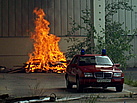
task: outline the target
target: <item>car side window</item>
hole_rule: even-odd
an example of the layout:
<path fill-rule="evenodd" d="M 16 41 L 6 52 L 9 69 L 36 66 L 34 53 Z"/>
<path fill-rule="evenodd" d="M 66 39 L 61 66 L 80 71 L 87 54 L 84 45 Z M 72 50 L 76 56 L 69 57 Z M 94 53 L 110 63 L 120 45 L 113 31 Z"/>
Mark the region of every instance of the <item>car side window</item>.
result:
<path fill-rule="evenodd" d="M 80 56 L 79 65 L 79 66 L 83 66 L 92 65 L 96 65 L 95 56 L 82 56 L 81 58 Z"/>

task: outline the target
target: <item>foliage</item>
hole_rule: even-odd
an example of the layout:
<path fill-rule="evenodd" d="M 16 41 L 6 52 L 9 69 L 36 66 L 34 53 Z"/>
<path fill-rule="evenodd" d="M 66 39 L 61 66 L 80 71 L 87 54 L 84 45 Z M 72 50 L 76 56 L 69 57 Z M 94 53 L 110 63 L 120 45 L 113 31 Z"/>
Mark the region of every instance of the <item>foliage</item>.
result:
<path fill-rule="evenodd" d="M 125 84 L 135 87 L 137 87 L 137 81 L 134 80 L 129 78 L 125 78 L 124 81 Z"/>
<path fill-rule="evenodd" d="M 97 96 L 90 95 L 90 98 L 86 99 L 86 101 L 84 102 L 89 103 L 95 103 L 97 100 Z"/>
<path fill-rule="evenodd" d="M 133 57 L 133 54 L 131 54 L 132 48 L 131 40 L 132 42 L 134 35 L 135 34 L 129 35 L 130 32 L 126 27 L 125 31 L 122 27 L 122 24 L 117 22 L 112 22 L 114 23 L 108 24 L 108 26 L 106 26 L 105 31 L 105 43 L 106 41 L 105 45 L 106 43 L 105 48 L 107 49 L 107 53 L 112 59 L 115 63 L 119 63 L 122 64 L 123 67 L 127 66 L 126 65 L 126 61 Z M 125 54 L 126 52 L 126 56 Z"/>
<path fill-rule="evenodd" d="M 127 3 L 129 2 L 115 2 L 113 3 L 106 3 L 105 10 L 106 14 L 105 15 L 105 29 L 102 28 L 102 31 L 100 31 L 101 35 L 97 33 L 91 21 L 91 15 L 90 10 L 86 8 L 86 10 L 82 10 L 83 15 L 81 18 L 84 22 L 86 25 L 86 27 L 84 27 L 78 24 L 73 20 L 72 27 L 71 31 L 67 32 L 69 33 L 69 36 L 74 34 L 77 30 L 82 29 L 85 31 L 85 38 L 83 41 L 79 41 L 81 40 L 74 38 L 76 37 L 67 39 L 68 42 L 73 42 L 73 44 L 72 45 L 68 47 L 67 56 L 67 57 L 71 57 L 76 54 L 84 47 L 86 53 L 91 53 L 91 51 L 96 53 L 100 53 L 100 50 L 104 48 L 107 49 L 107 53 L 114 62 L 122 64 L 123 67 L 126 67 L 126 61 L 133 57 L 133 54 L 131 54 L 132 48 L 131 42 L 133 39 L 136 32 L 136 30 L 133 31 L 133 34 L 129 35 L 130 31 L 127 27 L 125 28 L 122 27 L 124 23 L 121 23 L 116 21 L 112 21 L 113 16 L 120 10 L 132 11 L 134 6 L 131 6 Z M 94 43 L 91 45 L 91 40 L 94 40 L 95 39 L 97 40 L 97 44 L 98 45 L 94 46 Z M 105 41 L 103 40 L 105 37 Z M 93 43 L 95 41 L 92 41 Z M 125 54 L 126 52 L 126 56 Z"/>
<path fill-rule="evenodd" d="M 67 51 L 66 56 L 72 58 L 70 57 L 74 57 L 72 56 L 76 54 L 82 49 L 85 49 L 86 53 L 91 53 L 94 47 L 94 41 L 93 43 L 94 33 L 96 32 L 91 20 L 92 20 L 91 18 L 91 14 L 89 9 L 86 8 L 85 10 L 82 10 L 83 15 L 84 16 L 80 17 L 85 25 L 84 26 L 82 25 L 77 24 L 75 20 L 72 20 L 72 23 L 70 23 L 72 27 L 71 31 L 68 31 L 68 35 L 66 36 L 74 36 L 72 35 L 76 33 L 75 32 L 81 29 L 81 31 L 82 29 L 85 35 L 84 39 L 81 41 L 81 40 L 74 37 L 69 37 L 69 39 L 65 39 L 68 41 L 66 42 L 70 42 L 74 43 L 70 46 L 69 46 Z"/>
<path fill-rule="evenodd" d="M 129 2 L 117 2 L 119 3 L 113 2 L 115 3 L 107 4 L 106 3 L 105 12 L 106 12 L 105 19 L 105 33 L 104 31 L 105 37 L 105 47 L 107 50 L 108 55 L 110 56 L 115 63 L 119 63 L 122 64 L 123 67 L 126 67 L 126 61 L 133 57 L 133 54 L 131 54 L 132 48 L 131 42 L 133 39 L 136 32 L 136 30 L 133 31 L 133 34 L 129 35 L 130 33 L 130 29 L 129 31 L 127 27 L 124 28 L 122 27 L 124 23 L 121 23 L 116 21 L 112 21 L 113 16 L 118 12 L 118 10 L 134 11 L 133 10 L 133 6 L 131 6 L 127 3 Z M 125 54 L 126 52 L 126 56 Z"/>
<path fill-rule="evenodd" d="M 132 72 L 129 72 L 128 70 L 128 74 L 125 75 L 124 82 L 125 84 L 135 87 L 137 87 L 137 82 L 133 76 Z"/>
<path fill-rule="evenodd" d="M 120 2 L 116 2 L 110 3 L 106 2 L 105 11 L 106 15 L 105 13 L 105 17 L 106 21 L 105 19 L 106 23 L 107 23 L 111 22 L 112 18 L 118 11 L 119 10 L 133 11 L 133 7 L 134 7 L 136 6 L 129 5 L 128 2 L 124 1 L 125 2 L 118 1 Z"/>
<path fill-rule="evenodd" d="M 96 103 L 98 98 L 99 98 L 99 95 L 90 95 L 86 97 L 79 101 L 81 103 Z"/>

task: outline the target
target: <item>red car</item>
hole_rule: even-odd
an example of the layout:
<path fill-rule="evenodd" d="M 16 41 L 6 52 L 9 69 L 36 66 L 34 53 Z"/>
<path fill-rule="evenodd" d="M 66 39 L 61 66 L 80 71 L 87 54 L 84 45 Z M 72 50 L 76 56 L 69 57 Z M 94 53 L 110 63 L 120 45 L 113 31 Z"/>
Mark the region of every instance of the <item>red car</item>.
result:
<path fill-rule="evenodd" d="M 65 77 L 66 81 L 66 85 L 68 89 L 71 89 L 73 85 L 76 85 L 77 87 L 77 91 L 79 92 L 83 91 L 83 88 L 86 87 L 101 87 L 105 88 L 110 87 L 115 87 L 117 92 L 121 92 L 123 90 L 124 76 L 123 72 L 117 67 L 121 66 L 118 64 L 114 64 L 108 56 L 103 52 L 103 54 L 84 54 L 84 52 L 80 54 L 82 55 L 75 55 L 67 67 Z"/>

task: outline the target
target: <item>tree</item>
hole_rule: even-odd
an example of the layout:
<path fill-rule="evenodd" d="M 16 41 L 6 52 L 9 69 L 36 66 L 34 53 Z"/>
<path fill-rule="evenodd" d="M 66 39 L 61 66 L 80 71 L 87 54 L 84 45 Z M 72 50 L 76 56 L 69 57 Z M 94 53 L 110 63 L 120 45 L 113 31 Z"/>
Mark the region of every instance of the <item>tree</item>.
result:
<path fill-rule="evenodd" d="M 104 30 L 105 38 L 105 47 L 107 50 L 108 55 L 110 56 L 115 63 L 119 63 L 122 64 L 123 67 L 126 67 L 126 61 L 132 58 L 133 56 L 133 54 L 131 53 L 133 45 L 131 45 L 131 41 L 132 41 L 136 32 L 136 31 L 135 29 L 131 35 L 128 34 L 130 34 L 130 30 L 128 30 L 127 26 L 126 28 L 122 28 L 122 25 L 125 23 L 121 23 L 117 21 L 112 21 L 113 16 L 119 11 L 117 10 L 120 10 L 133 11 L 133 7 L 135 6 L 131 6 L 127 3 L 129 2 L 113 2 L 115 3 L 107 4 L 106 3 L 105 12 L 106 12 L 105 19 L 105 32 Z"/>
<path fill-rule="evenodd" d="M 84 40 L 83 41 L 79 41 L 81 40 L 75 38 L 71 38 L 67 39 L 68 42 L 73 41 L 73 43 L 72 45 L 68 47 L 67 54 L 66 52 L 67 57 L 71 57 L 76 54 L 84 47 L 86 53 L 91 53 L 91 49 L 96 53 L 100 53 L 101 49 L 105 48 L 106 50 L 107 48 L 107 54 L 115 63 L 119 63 L 123 65 L 121 66 L 124 67 L 126 66 L 126 61 L 133 57 L 133 54 L 131 54 L 132 48 L 131 42 L 133 39 L 136 32 L 136 30 L 134 31 L 132 35 L 129 36 L 130 30 L 127 29 L 129 28 L 122 28 L 122 25 L 125 23 L 121 23 L 117 21 L 112 21 L 112 18 L 118 11 L 119 10 L 133 11 L 133 6 L 131 6 L 127 3 L 129 2 L 113 2 L 115 3 L 106 4 L 105 11 L 106 12 L 105 17 L 105 29 L 102 28 L 102 31 L 99 32 L 103 34 L 101 37 L 99 34 L 98 35 L 91 21 L 90 9 L 88 9 L 82 10 L 83 15 L 81 18 L 84 22 L 86 25 L 86 27 L 84 27 L 78 24 L 73 20 L 72 27 L 71 31 L 67 32 L 72 35 L 77 31 L 77 30 L 82 29 L 85 31 L 86 36 Z M 96 46 L 92 45 L 91 47 L 91 38 L 93 38 L 97 40 L 97 44 Z M 105 37 L 105 41 L 101 40 Z M 126 56 L 125 54 L 126 52 Z"/>
<path fill-rule="evenodd" d="M 89 9 L 87 8 L 84 10 L 82 10 L 83 15 L 84 16 L 80 17 L 83 21 L 83 23 L 87 26 L 82 26 L 76 23 L 75 20 L 72 20 L 71 27 L 72 25 L 72 27 L 71 31 L 68 31 L 68 35 L 66 36 L 70 36 L 73 35 L 76 31 L 80 29 L 84 31 L 85 37 L 82 41 L 76 38 L 70 37 L 68 38 L 70 39 L 65 39 L 68 41 L 66 42 L 70 42 L 74 43 L 72 45 L 68 47 L 66 55 L 68 58 L 72 58 L 73 56 L 74 55 L 78 53 L 80 53 L 78 52 L 82 49 L 85 49 L 86 53 L 90 53 L 93 52 L 94 48 L 93 50 L 94 46 L 94 40 L 93 42 L 94 38 L 94 34 L 96 31 L 93 25 L 91 19 L 92 21 L 91 17 L 91 13 Z"/>

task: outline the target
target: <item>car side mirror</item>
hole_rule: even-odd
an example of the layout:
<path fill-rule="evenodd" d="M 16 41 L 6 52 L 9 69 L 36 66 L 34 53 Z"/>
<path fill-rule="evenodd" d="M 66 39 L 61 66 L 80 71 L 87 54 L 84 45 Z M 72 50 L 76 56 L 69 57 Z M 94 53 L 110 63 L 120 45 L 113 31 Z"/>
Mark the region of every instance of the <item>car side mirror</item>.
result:
<path fill-rule="evenodd" d="M 114 64 L 114 66 L 119 67 L 120 67 L 120 64 Z"/>

